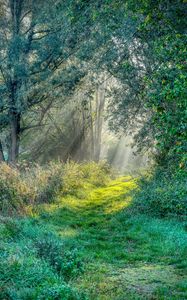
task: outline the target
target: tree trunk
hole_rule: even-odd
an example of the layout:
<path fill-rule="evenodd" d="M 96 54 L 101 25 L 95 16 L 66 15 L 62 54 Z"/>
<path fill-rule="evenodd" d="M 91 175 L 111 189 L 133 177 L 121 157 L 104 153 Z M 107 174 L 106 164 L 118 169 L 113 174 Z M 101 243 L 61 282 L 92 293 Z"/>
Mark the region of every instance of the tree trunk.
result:
<path fill-rule="evenodd" d="M 2 144 L 0 140 L 0 162 L 6 161 L 5 160 L 3 150 Z"/>
<path fill-rule="evenodd" d="M 22 84 L 22 78 L 17 70 L 20 65 L 21 60 L 23 60 L 23 54 L 19 46 L 17 51 L 13 51 L 14 49 L 10 45 L 11 54 L 9 57 L 9 69 L 10 77 L 9 81 L 10 99 L 10 108 L 9 113 L 10 131 L 9 154 L 8 160 L 10 164 L 14 164 L 18 157 L 19 152 L 20 132 L 20 123 L 21 117 L 20 108 L 21 110 L 20 92 Z M 21 35 L 20 33 L 21 19 L 24 1 L 22 0 L 11 0 L 10 3 L 11 20 L 12 30 L 12 44 L 15 45 L 17 44 L 17 41 L 20 41 Z"/>
<path fill-rule="evenodd" d="M 96 111 L 95 130 L 95 149 L 94 157 L 96 162 L 98 162 L 100 158 L 101 148 L 102 126 L 103 128 L 103 115 L 105 104 L 105 95 L 106 83 L 105 80 L 101 87 L 100 85 L 97 89 L 96 94 Z"/>
<path fill-rule="evenodd" d="M 20 114 L 13 113 L 11 116 L 10 126 L 11 128 L 10 139 L 9 152 L 9 156 L 8 161 L 13 164 L 15 163 L 17 159 L 19 154 L 19 150 L 20 134 L 20 121 L 21 117 Z"/>
<path fill-rule="evenodd" d="M 94 158 L 95 149 L 94 136 L 94 129 L 93 114 L 92 104 L 91 101 L 92 101 L 90 97 L 89 103 L 90 105 L 89 109 L 90 111 L 90 145 L 91 145 L 90 149 L 91 147 L 90 152 L 90 159 L 93 160 Z"/>

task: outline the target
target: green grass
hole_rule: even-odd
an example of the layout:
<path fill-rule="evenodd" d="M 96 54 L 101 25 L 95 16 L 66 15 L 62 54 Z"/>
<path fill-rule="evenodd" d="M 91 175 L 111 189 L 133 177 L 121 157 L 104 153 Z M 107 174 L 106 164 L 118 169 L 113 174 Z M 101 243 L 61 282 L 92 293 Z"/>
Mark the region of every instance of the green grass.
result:
<path fill-rule="evenodd" d="M 129 208 L 131 204 L 131 192 L 136 186 L 136 182 L 129 176 L 112 181 L 107 187 L 92 187 L 88 185 L 87 189 L 74 196 L 59 197 L 55 204 L 44 204 L 37 208 L 32 217 L 12 221 L 4 219 L 0 228 L 1 238 L 1 246 L 0 250 L 1 256 L 0 267 L 5 273 L 1 275 L 0 288 L 7 296 L 1 299 L 83 299 L 96 300 L 107 299 L 119 300 L 130 299 L 187 299 L 187 282 L 186 278 L 187 262 L 187 224 L 173 219 L 161 219 L 133 213 Z M 58 244 L 56 248 L 52 247 L 52 259 L 54 251 L 59 251 L 59 243 L 63 243 L 64 252 L 70 253 L 76 249 L 76 259 L 72 258 L 73 269 L 67 269 L 70 275 L 66 277 L 66 271 L 60 272 L 52 265 L 51 261 L 59 262 L 59 255 L 52 260 L 48 258 L 48 254 L 44 253 L 43 256 L 38 256 L 36 240 L 43 240 L 45 245 L 46 234 L 52 236 L 52 244 Z M 28 294 L 32 291 L 33 297 L 28 298 Z M 61 286 L 61 294 L 57 289 Z M 2 266 L 4 261 L 6 268 Z M 45 291 L 50 289 L 50 293 Z"/>

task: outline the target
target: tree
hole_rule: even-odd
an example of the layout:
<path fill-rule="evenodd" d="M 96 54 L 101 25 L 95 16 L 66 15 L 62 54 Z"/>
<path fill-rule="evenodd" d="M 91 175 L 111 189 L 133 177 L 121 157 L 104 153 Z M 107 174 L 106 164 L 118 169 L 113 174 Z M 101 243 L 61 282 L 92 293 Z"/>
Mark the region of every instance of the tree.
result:
<path fill-rule="evenodd" d="M 83 75 L 76 67 L 76 62 L 73 58 L 83 42 L 89 36 L 91 23 L 90 21 L 89 8 L 71 1 L 57 1 L 7 0 L 1 1 L 0 52 L 0 92 L 1 96 L 0 111 L 0 122 L 1 130 L 8 129 L 8 135 L 6 141 L 8 152 L 8 158 L 10 162 L 14 163 L 19 155 L 20 138 L 24 130 L 30 128 L 30 124 L 23 125 L 24 116 L 33 108 L 37 108 L 40 103 L 47 101 L 51 98 L 52 92 L 58 96 L 60 92 L 65 92 L 69 89 L 73 89 Z M 79 12 L 81 6 L 81 16 Z M 34 128 L 37 124 L 32 125 Z M 71 57 L 71 62 L 68 61 Z"/>
<path fill-rule="evenodd" d="M 185 61 L 186 45 L 186 30 L 185 5 L 184 1 L 179 0 L 173 1 L 150 1 L 148 0 L 141 3 L 129 2 L 129 8 L 137 15 L 142 15 L 143 22 L 138 27 L 131 43 L 125 47 L 123 51 L 125 59 L 116 64 L 111 65 L 112 74 L 118 79 L 119 84 L 112 96 L 111 104 L 109 108 L 112 112 L 110 119 L 111 127 L 115 130 L 123 129 L 132 131 L 135 124 L 137 123 L 139 127 L 139 132 L 136 136 L 136 142 L 139 146 L 139 149 L 152 147 L 158 159 L 159 163 L 165 163 L 172 160 L 183 164 L 185 159 L 186 145 L 186 110 L 187 106 L 186 95 L 186 65 Z"/>
<path fill-rule="evenodd" d="M 22 146 L 21 157 L 42 162 L 45 162 L 51 159 L 61 159 L 65 161 L 69 158 L 80 161 L 83 160 L 99 160 L 100 156 L 104 112 L 106 96 L 105 94 L 106 82 L 104 79 L 106 75 L 100 74 L 92 74 L 91 72 L 81 80 L 81 82 L 71 94 L 65 95 L 63 99 L 61 94 L 61 101 L 58 100 L 47 103 L 41 103 L 38 107 L 37 115 L 34 113 L 33 119 L 38 125 L 42 121 L 44 126 L 37 126 L 36 128 L 25 131 L 22 137 Z M 30 119 L 28 123 L 32 122 Z"/>

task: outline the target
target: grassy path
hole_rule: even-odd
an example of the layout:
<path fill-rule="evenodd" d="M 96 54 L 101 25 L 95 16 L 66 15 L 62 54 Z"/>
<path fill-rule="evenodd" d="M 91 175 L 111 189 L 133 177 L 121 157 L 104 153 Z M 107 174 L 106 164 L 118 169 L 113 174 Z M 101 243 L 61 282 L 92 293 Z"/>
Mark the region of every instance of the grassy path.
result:
<path fill-rule="evenodd" d="M 0 300 L 69 300 L 86 299 L 72 296 L 69 289 L 76 288 L 79 294 L 83 293 L 87 299 L 92 300 L 171 299 L 187 299 L 187 282 L 186 278 L 187 262 L 187 225 L 183 222 L 178 222 L 174 220 L 165 220 L 132 213 L 128 208 L 132 202 L 130 193 L 136 186 L 135 181 L 129 177 L 125 177 L 113 181 L 106 187 L 98 188 L 90 186 L 77 192 L 77 195 L 61 197 L 53 204 L 43 204 L 37 210 L 34 216 L 23 218 L 7 218 L 0 220 Z M 63 242 L 63 253 L 77 249 L 78 259 L 83 263 L 84 269 L 82 273 L 78 273 L 63 280 L 67 277 L 66 270 L 69 266 L 70 255 L 64 266 L 64 257 L 61 251 L 61 242 Z M 63 275 L 58 269 L 62 262 Z M 49 234 L 46 240 L 46 233 Z"/>
<path fill-rule="evenodd" d="M 174 221 L 155 219 L 144 216 L 131 214 L 125 210 L 131 202 L 130 191 L 135 188 L 135 183 L 130 177 L 126 177 L 113 181 L 108 187 L 91 189 L 84 195 L 78 199 L 76 197 L 68 196 L 64 199 L 60 199 L 58 205 L 46 205 L 45 209 L 44 220 L 46 216 L 50 226 L 53 226 L 60 236 L 66 240 L 67 245 L 79 248 L 79 255 L 85 263 L 85 268 L 84 273 L 75 280 L 71 281 L 73 285 L 87 293 L 89 298 L 94 300 L 99 299 L 170 299 L 187 299 L 187 283 L 185 280 L 185 272 L 187 264 L 186 257 L 187 235 L 183 223 L 178 223 Z"/>

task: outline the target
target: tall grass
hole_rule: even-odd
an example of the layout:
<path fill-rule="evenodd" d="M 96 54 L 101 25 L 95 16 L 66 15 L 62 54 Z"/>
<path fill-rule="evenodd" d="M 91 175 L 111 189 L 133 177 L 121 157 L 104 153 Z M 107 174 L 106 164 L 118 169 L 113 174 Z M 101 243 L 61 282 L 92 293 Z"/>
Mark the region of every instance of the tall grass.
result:
<path fill-rule="evenodd" d="M 36 164 L 32 166 L 26 164 L 22 164 L 15 167 L 11 167 L 5 163 L 0 163 L 0 212 L 11 214 L 15 212 L 24 212 L 25 206 L 43 202 L 52 202 L 58 194 L 76 194 L 79 189 L 83 189 L 89 184 L 99 186 L 106 185 L 109 181 L 112 175 L 112 171 L 106 163 L 102 162 L 98 164 L 94 163 L 94 162 L 78 164 L 70 161 L 65 164 L 60 162 L 52 162 L 45 166 L 41 166 Z"/>

